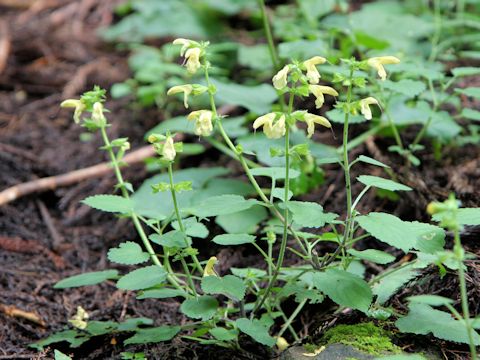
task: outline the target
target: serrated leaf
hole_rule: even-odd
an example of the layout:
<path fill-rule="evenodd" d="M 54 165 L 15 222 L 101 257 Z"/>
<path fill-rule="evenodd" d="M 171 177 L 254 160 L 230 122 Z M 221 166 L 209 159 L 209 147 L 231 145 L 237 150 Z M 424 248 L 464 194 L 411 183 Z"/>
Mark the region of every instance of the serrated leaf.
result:
<path fill-rule="evenodd" d="M 39 350 L 43 350 L 47 346 L 53 343 L 64 342 L 68 342 L 70 347 L 75 348 L 79 347 L 90 339 L 90 337 L 83 333 L 79 333 L 75 330 L 66 330 L 64 331 L 56 332 L 48 337 L 39 341 L 35 343 L 29 344 L 29 347 Z"/>
<path fill-rule="evenodd" d="M 150 258 L 150 255 L 142 250 L 142 248 L 137 243 L 133 242 L 125 242 L 120 244 L 117 248 L 111 248 L 108 252 L 107 256 L 110 261 L 126 265 L 132 265 L 142 263 L 146 261 Z"/>
<path fill-rule="evenodd" d="M 125 275 L 118 280 L 116 285 L 119 289 L 130 290 L 139 290 L 149 288 L 156 285 L 162 284 L 165 280 L 167 276 L 167 272 L 161 266 L 154 265 L 149 266 L 137 269 Z"/>
<path fill-rule="evenodd" d="M 216 217 L 215 222 L 224 229 L 227 233 L 246 233 L 251 234 L 255 233 L 258 227 L 258 224 L 264 220 L 268 217 L 268 213 L 265 207 L 258 205 L 254 205 L 254 206 L 246 210 L 240 212 L 229 214 L 224 215 L 220 215 Z"/>
<path fill-rule="evenodd" d="M 197 221 L 194 217 L 190 217 L 192 218 L 183 219 L 182 222 L 185 228 L 185 231 L 186 235 L 199 238 L 205 238 L 209 235 L 209 231 L 206 226 L 202 223 Z M 180 230 L 180 225 L 179 227 L 178 221 L 176 221 L 172 223 L 172 227 L 176 230 Z"/>
<path fill-rule="evenodd" d="M 360 259 L 368 261 L 379 264 L 387 264 L 393 262 L 395 259 L 395 257 L 385 252 L 373 249 L 368 249 L 363 251 L 359 251 L 354 249 L 349 249 L 347 252 L 352 255 Z"/>
<path fill-rule="evenodd" d="M 205 321 L 211 319 L 215 314 L 219 305 L 217 300 L 213 297 L 208 295 L 204 295 L 196 298 L 188 299 L 183 302 L 180 307 L 180 311 L 187 316 L 191 318 L 198 319 Z"/>
<path fill-rule="evenodd" d="M 332 223 L 339 215 L 332 213 L 325 213 L 322 206 L 316 203 L 311 202 L 293 201 L 287 201 L 287 207 L 293 214 L 293 221 L 297 224 L 304 227 L 309 227 L 318 228 L 323 226 L 328 223 Z M 284 206 L 282 202 L 281 207 Z"/>
<path fill-rule="evenodd" d="M 156 289 L 146 290 L 140 293 L 136 298 L 139 299 L 155 298 L 160 299 L 176 297 L 180 296 L 185 297 L 188 295 L 183 291 L 178 289 L 162 288 L 160 289 Z"/>
<path fill-rule="evenodd" d="M 457 210 L 457 221 L 462 225 L 468 225 L 473 226 L 480 225 L 480 208 L 461 208 Z M 441 219 L 443 215 L 440 213 L 432 215 L 432 220 L 439 222 Z"/>
<path fill-rule="evenodd" d="M 255 236 L 246 234 L 222 234 L 214 237 L 212 241 L 220 245 L 239 245 L 256 242 L 255 241 Z"/>
<path fill-rule="evenodd" d="M 192 207 L 185 210 L 196 216 L 203 218 L 234 213 L 248 209 L 254 205 L 259 203 L 258 201 L 251 199 L 246 199 L 241 196 L 237 195 L 221 195 L 212 197 L 206 199 Z"/>
<path fill-rule="evenodd" d="M 366 312 L 371 304 L 373 295 L 369 285 L 361 278 L 346 271 L 335 269 L 330 269 L 324 272 L 315 272 L 312 276 L 313 285 L 318 289 L 324 293 L 337 304 Z"/>
<path fill-rule="evenodd" d="M 57 360 L 72 360 L 72 358 L 63 353 L 58 350 L 55 349 L 54 352 L 54 359 Z"/>
<path fill-rule="evenodd" d="M 54 285 L 54 288 L 59 289 L 69 288 L 76 287 L 94 285 L 102 282 L 106 280 L 115 278 L 119 275 L 117 270 L 103 270 L 105 271 L 90 272 L 77 275 L 66 278 L 60 281 Z"/>
<path fill-rule="evenodd" d="M 264 326 L 260 320 L 255 319 L 251 320 L 246 318 L 239 318 L 235 322 L 239 330 L 253 338 L 256 341 L 264 345 L 272 347 L 276 342 L 275 338 L 269 335 L 268 328 Z"/>
<path fill-rule="evenodd" d="M 450 313 L 437 310 L 428 305 L 419 303 L 411 303 L 409 307 L 410 311 L 407 316 L 399 319 L 395 323 L 401 332 L 413 333 L 419 335 L 425 335 L 432 333 L 435 337 L 446 340 L 462 343 L 469 343 L 469 339 L 466 327 L 463 321 L 455 320 Z M 480 345 L 480 336 L 475 332 L 473 332 L 475 345 Z"/>
<path fill-rule="evenodd" d="M 432 306 L 443 306 L 447 304 L 453 304 L 454 302 L 453 300 L 442 296 L 434 295 L 419 295 L 415 296 L 411 296 L 406 299 L 412 303 L 417 303 L 426 304 Z"/>
<path fill-rule="evenodd" d="M 210 328 L 209 333 L 218 340 L 223 341 L 229 341 L 234 340 L 238 337 L 238 333 L 237 331 L 233 329 L 229 330 L 224 328 L 218 327 L 212 329 L 211 330 Z"/>
<path fill-rule="evenodd" d="M 159 234 L 153 234 L 148 237 L 153 242 L 162 246 L 173 248 L 186 248 L 191 246 L 191 239 L 182 232 L 177 230 L 173 230 L 161 235 Z"/>
<path fill-rule="evenodd" d="M 119 213 L 125 214 L 133 212 L 133 204 L 131 200 L 115 195 L 97 195 L 88 197 L 81 202 L 91 207 L 101 211 Z"/>
<path fill-rule="evenodd" d="M 230 297 L 238 301 L 243 300 L 245 295 L 246 287 L 243 281 L 239 278 L 235 276 L 231 275 L 227 275 L 223 277 L 211 276 L 207 276 L 202 278 L 201 285 L 203 291 L 208 294 L 222 294 Z"/>
<path fill-rule="evenodd" d="M 118 324 L 117 329 L 117 331 L 135 331 L 137 330 L 139 326 L 152 325 L 153 325 L 153 320 L 149 318 L 143 317 L 139 317 L 137 318 L 129 318 L 124 321 L 123 322 Z"/>
<path fill-rule="evenodd" d="M 285 179 L 286 169 L 285 167 L 257 167 L 259 168 L 255 168 L 251 169 L 251 174 L 255 176 L 263 176 L 273 178 L 271 179 L 281 180 Z M 300 174 L 301 173 L 297 170 L 293 169 L 289 169 L 289 178 L 297 178 Z"/>
<path fill-rule="evenodd" d="M 475 110 L 468 108 L 464 108 L 461 113 L 461 115 L 462 117 L 467 119 L 476 121 L 480 121 L 480 111 Z"/>
<path fill-rule="evenodd" d="M 385 168 L 389 168 L 391 167 L 377 160 L 370 157 L 364 155 L 360 155 L 357 159 L 362 162 L 377 166 Z"/>
<path fill-rule="evenodd" d="M 385 303 L 392 295 L 396 293 L 398 289 L 414 278 L 418 275 L 418 271 L 414 269 L 412 265 L 407 266 L 389 274 L 384 277 L 377 283 L 372 287 L 373 294 L 377 296 L 376 303 L 381 305 Z"/>
<path fill-rule="evenodd" d="M 425 252 L 431 253 L 443 249 L 445 236 L 445 232 L 439 227 L 425 223 L 404 221 L 390 214 L 384 213 L 378 213 L 372 212 L 365 216 L 359 216 L 355 218 L 359 225 L 374 237 L 383 242 L 407 252 L 413 248 Z"/>
<path fill-rule="evenodd" d="M 159 327 L 144 329 L 138 329 L 135 335 L 125 340 L 124 343 L 125 345 L 132 344 L 138 344 L 155 343 L 164 341 L 168 341 L 175 337 L 182 328 L 179 326 L 159 326 Z"/>
<path fill-rule="evenodd" d="M 386 190 L 393 191 L 409 191 L 413 190 L 409 187 L 391 180 L 375 176 L 367 175 L 362 175 L 357 177 L 357 180 L 365 185 L 375 187 Z"/>
<path fill-rule="evenodd" d="M 480 74 L 480 67 L 458 67 L 451 69 L 452 74 L 456 77 L 462 77 L 476 75 Z"/>
<path fill-rule="evenodd" d="M 426 86 L 423 82 L 409 79 L 403 79 L 395 82 L 388 80 L 383 81 L 382 84 L 384 88 L 388 89 L 406 96 L 409 97 L 413 97 L 417 96 L 425 90 Z"/>
<path fill-rule="evenodd" d="M 464 95 L 470 97 L 477 99 L 480 99 L 480 87 L 471 87 L 462 89 L 459 88 L 455 89 L 456 92 Z"/>

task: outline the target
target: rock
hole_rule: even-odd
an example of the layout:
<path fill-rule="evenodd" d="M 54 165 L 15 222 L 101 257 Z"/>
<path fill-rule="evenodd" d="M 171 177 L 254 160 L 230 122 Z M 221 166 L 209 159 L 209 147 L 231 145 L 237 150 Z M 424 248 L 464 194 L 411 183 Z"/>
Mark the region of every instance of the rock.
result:
<path fill-rule="evenodd" d="M 294 346 L 286 350 L 281 356 L 281 360 L 350 360 L 354 359 L 359 360 L 371 360 L 375 359 L 375 356 L 364 353 L 358 350 L 353 347 L 348 345 L 338 344 L 332 344 L 325 347 L 318 355 L 312 356 L 308 356 L 302 355 L 309 352 L 302 346 Z"/>

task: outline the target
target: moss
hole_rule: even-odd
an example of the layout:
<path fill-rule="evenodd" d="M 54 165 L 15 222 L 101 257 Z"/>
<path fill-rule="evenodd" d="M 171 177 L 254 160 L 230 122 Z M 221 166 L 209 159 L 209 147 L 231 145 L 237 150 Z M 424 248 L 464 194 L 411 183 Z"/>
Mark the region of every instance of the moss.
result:
<path fill-rule="evenodd" d="M 376 326 L 371 322 L 354 325 L 339 325 L 327 331 L 323 336 L 321 340 L 321 345 L 327 345 L 335 343 L 339 343 L 352 346 L 366 353 L 374 355 L 381 355 L 387 353 L 401 353 L 401 349 L 392 343 L 387 331 L 379 327 Z"/>

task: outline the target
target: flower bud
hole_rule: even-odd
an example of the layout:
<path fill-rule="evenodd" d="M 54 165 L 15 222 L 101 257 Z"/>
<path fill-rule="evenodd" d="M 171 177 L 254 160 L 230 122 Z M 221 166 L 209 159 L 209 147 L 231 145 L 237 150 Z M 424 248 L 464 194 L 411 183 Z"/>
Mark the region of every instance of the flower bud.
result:
<path fill-rule="evenodd" d="M 166 160 L 170 161 L 174 161 L 174 160 L 176 156 L 176 152 L 173 139 L 171 136 L 168 136 L 163 147 L 162 154 L 163 158 Z"/>
<path fill-rule="evenodd" d="M 106 125 L 106 119 L 103 113 L 104 112 L 104 108 L 102 103 L 100 102 L 95 102 L 93 106 L 92 116 L 91 118 L 94 123 L 100 127 L 102 127 Z"/>
<path fill-rule="evenodd" d="M 280 336 L 278 336 L 276 341 L 276 345 L 279 350 L 282 351 L 286 350 L 290 345 L 289 344 L 286 340 L 286 339 Z"/>
<path fill-rule="evenodd" d="M 273 85 L 277 90 L 281 90 L 287 86 L 287 77 L 290 69 L 288 65 L 285 65 L 272 79 Z"/>
<path fill-rule="evenodd" d="M 210 276 L 218 276 L 216 272 L 215 271 L 214 267 L 217 262 L 217 258 L 213 256 L 208 260 L 206 265 L 204 269 L 203 277 Z"/>
<path fill-rule="evenodd" d="M 186 51 L 185 55 L 187 72 L 191 74 L 195 74 L 197 70 L 201 67 L 200 60 L 200 56 L 201 52 L 200 48 L 194 47 L 196 48 L 191 48 Z"/>

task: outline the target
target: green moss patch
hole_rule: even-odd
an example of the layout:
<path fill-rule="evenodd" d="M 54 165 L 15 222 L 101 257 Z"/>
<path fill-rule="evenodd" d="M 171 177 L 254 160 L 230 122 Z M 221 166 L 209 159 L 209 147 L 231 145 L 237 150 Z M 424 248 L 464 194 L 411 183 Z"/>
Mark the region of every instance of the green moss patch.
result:
<path fill-rule="evenodd" d="M 321 345 L 327 345 L 336 343 L 340 343 L 345 345 L 349 345 L 363 352 L 374 355 L 382 355 L 386 353 L 401 353 L 401 349 L 392 343 L 387 331 L 375 325 L 371 322 L 354 325 L 339 325 L 327 331 L 321 339 Z"/>

